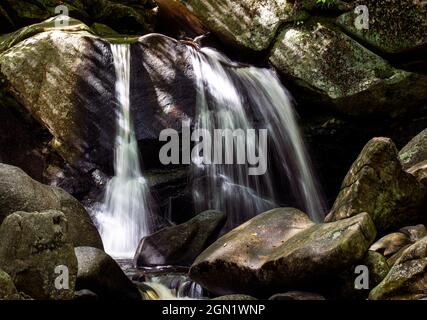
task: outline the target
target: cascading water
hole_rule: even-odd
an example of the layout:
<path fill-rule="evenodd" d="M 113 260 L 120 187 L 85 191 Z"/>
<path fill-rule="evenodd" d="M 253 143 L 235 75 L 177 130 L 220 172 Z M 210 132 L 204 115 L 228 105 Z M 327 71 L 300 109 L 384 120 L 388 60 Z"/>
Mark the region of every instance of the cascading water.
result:
<path fill-rule="evenodd" d="M 130 109 L 130 44 L 111 44 L 116 75 L 116 95 L 119 106 L 117 125 L 117 134 L 115 146 L 115 161 L 114 165 L 115 175 L 107 185 L 103 207 L 97 217 L 100 227 L 100 231 L 106 252 L 117 258 L 129 258 L 133 257 L 140 239 L 149 233 L 150 223 L 150 208 L 151 198 L 148 185 L 141 172 L 138 146 L 133 127 Z"/>
<path fill-rule="evenodd" d="M 205 48 L 198 50 L 189 47 L 192 53 L 193 66 L 197 83 L 197 104 L 196 129 L 205 129 L 212 133 L 216 129 L 246 130 L 257 126 L 268 130 L 268 169 L 264 175 L 250 177 L 248 164 L 233 165 L 227 164 L 204 164 L 198 156 L 194 157 L 193 196 L 197 212 L 207 209 L 216 209 L 228 213 L 228 227 L 234 227 L 259 213 L 278 206 L 280 197 L 276 182 L 282 180 L 277 171 L 284 173 L 300 208 L 309 214 L 314 221 L 322 223 L 325 207 L 324 202 L 310 163 L 297 123 L 290 96 L 272 70 L 238 65 L 213 49 Z M 253 142 L 247 141 L 247 148 L 256 148 Z M 276 172 L 271 165 L 271 161 L 277 166 Z M 258 147 L 258 153 L 262 152 Z"/>

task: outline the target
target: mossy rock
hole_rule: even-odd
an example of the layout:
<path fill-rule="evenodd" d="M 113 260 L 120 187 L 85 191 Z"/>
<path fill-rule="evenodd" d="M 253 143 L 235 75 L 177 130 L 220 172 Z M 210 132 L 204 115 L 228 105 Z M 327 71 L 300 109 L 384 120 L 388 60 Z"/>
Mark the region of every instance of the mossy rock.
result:
<path fill-rule="evenodd" d="M 402 0 L 359 0 L 354 2 L 352 10 L 359 5 L 365 5 L 369 11 L 369 25 L 368 29 L 357 29 L 353 23 L 359 14 L 353 11 L 343 14 L 337 19 L 337 23 L 341 26 L 348 32 L 358 38 L 372 46 L 386 53 L 400 53 L 425 48 L 427 41 L 427 26 L 425 22 L 427 10 L 425 5 L 422 1 Z"/>
<path fill-rule="evenodd" d="M 7 273 L 0 269 L 0 300 L 20 300 L 20 296 L 14 284 L 12 279 Z"/>
<path fill-rule="evenodd" d="M 294 81 L 296 85 L 307 92 L 305 100 L 318 103 L 330 104 L 340 112 L 355 116 L 363 116 L 375 114 L 399 114 L 419 109 L 419 105 L 427 98 L 426 82 L 427 77 L 394 68 L 386 61 L 343 33 L 335 26 L 324 19 L 312 19 L 302 24 L 285 26 L 280 33 L 271 51 L 269 59 L 276 68 L 285 76 Z"/>

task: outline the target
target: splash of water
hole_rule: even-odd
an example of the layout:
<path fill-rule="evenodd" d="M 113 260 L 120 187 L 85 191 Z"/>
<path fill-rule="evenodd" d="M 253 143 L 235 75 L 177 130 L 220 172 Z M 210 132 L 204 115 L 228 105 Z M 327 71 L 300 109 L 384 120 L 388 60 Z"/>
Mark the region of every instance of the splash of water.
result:
<path fill-rule="evenodd" d="M 117 133 L 115 147 L 115 160 L 114 164 L 115 176 L 108 182 L 102 212 L 96 216 L 100 227 L 100 232 L 106 252 L 116 258 L 129 258 L 133 257 L 140 239 L 148 234 L 150 230 L 150 208 L 151 198 L 148 185 L 141 172 L 138 146 L 133 127 L 130 109 L 130 44 L 111 44 L 116 75 L 116 96 L 119 106 L 117 122 Z"/>
<path fill-rule="evenodd" d="M 300 209 L 305 210 L 315 222 L 322 222 L 325 210 L 325 204 L 300 132 L 297 123 L 290 95 L 272 70 L 238 65 L 213 49 L 203 47 L 200 51 L 190 47 L 193 67 L 196 79 L 197 99 L 196 129 L 206 129 L 212 133 L 214 129 L 250 129 L 257 125 L 261 129 L 268 129 L 269 160 L 267 173 L 261 176 L 248 176 L 249 165 L 203 164 L 195 158 L 193 182 L 193 196 L 197 212 L 210 208 L 220 210 L 227 213 L 229 228 L 234 227 L 257 214 L 279 205 L 281 196 L 277 189 L 277 181 L 287 180 Z M 284 178 L 277 173 L 284 173 Z"/>

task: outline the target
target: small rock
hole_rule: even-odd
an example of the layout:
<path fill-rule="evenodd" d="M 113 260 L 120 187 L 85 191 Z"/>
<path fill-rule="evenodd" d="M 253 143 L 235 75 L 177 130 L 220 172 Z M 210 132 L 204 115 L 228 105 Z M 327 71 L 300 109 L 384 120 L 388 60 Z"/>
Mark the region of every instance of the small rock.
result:
<path fill-rule="evenodd" d="M 20 296 L 15 286 L 11 277 L 5 272 L 0 269 L 0 300 L 20 300 Z"/>
<path fill-rule="evenodd" d="M 326 300 L 323 296 L 319 294 L 306 292 L 298 291 L 291 291 L 289 292 L 276 294 L 270 297 L 269 300 Z"/>

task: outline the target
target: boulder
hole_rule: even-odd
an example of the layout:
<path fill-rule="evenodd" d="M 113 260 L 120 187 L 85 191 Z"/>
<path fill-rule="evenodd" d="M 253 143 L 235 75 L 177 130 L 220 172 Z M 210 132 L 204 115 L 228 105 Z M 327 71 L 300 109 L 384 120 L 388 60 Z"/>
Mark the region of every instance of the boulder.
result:
<path fill-rule="evenodd" d="M 322 295 L 315 293 L 304 292 L 298 291 L 291 291 L 289 292 L 276 294 L 270 297 L 269 300 L 290 300 L 294 301 L 303 300 L 305 301 L 310 300 L 310 301 L 315 300 L 326 300 Z"/>
<path fill-rule="evenodd" d="M 385 1 L 371 0 L 359 0 L 354 2 L 350 12 L 345 13 L 337 18 L 337 23 L 345 29 L 350 34 L 358 38 L 377 49 L 387 53 L 395 54 L 420 49 L 427 44 L 427 28 L 424 22 L 426 13 L 425 6 L 421 1 L 403 0 L 389 0 Z M 365 5 L 369 11 L 369 26 L 367 29 L 357 28 L 354 22 L 361 12 L 355 12 L 355 8 L 359 5 Z"/>
<path fill-rule="evenodd" d="M 12 279 L 7 273 L 0 269 L 0 300 L 20 300 L 20 296 L 14 284 Z"/>
<path fill-rule="evenodd" d="M 300 25 L 287 25 L 281 31 L 271 51 L 269 59 L 274 66 L 285 76 L 306 92 L 303 98 L 305 102 L 330 104 L 344 114 L 358 116 L 377 114 L 391 114 L 396 115 L 418 109 L 422 101 L 426 99 L 426 76 L 395 69 L 384 60 L 364 47 L 329 23 L 316 20 L 311 20 Z"/>
<path fill-rule="evenodd" d="M 204 1 L 192 0 L 178 0 L 210 30 L 216 34 L 221 40 L 237 47 L 241 47 L 256 51 L 261 51 L 267 49 L 273 40 L 278 29 L 285 22 L 300 20 L 308 17 L 307 13 L 297 6 L 288 1 L 274 0 L 208 0 Z M 161 8 L 164 10 L 173 5 L 173 1 L 167 1 L 161 0 Z"/>
<path fill-rule="evenodd" d="M 274 293 L 290 287 L 294 288 L 298 287 L 311 286 L 331 275 L 335 275 L 362 259 L 375 238 L 376 232 L 372 220 L 366 212 L 352 218 L 332 223 L 316 225 L 311 222 L 305 214 L 295 209 L 281 208 L 269 211 L 259 215 L 221 237 L 201 254 L 192 265 L 189 274 L 192 279 L 210 291 L 217 294 L 248 293 Z"/>
<path fill-rule="evenodd" d="M 32 179 L 19 168 L 0 163 L 0 223 L 8 216 L 14 212 L 19 211 L 24 211 L 29 212 L 51 210 L 58 210 L 63 212 L 68 222 L 68 237 L 74 246 L 90 245 L 95 247 L 102 248 L 102 242 L 99 234 L 90 217 L 82 205 L 74 198 L 61 189 L 44 185 Z"/>
<path fill-rule="evenodd" d="M 411 174 L 421 183 L 426 186 L 427 186 L 427 160 L 425 160 L 415 165 L 408 169 L 407 168 L 407 172 Z"/>
<path fill-rule="evenodd" d="M 374 300 L 417 300 L 427 297 L 427 238 L 426 236 L 406 249 L 402 255 L 397 261 L 383 281 L 370 292 L 369 299 Z"/>
<path fill-rule="evenodd" d="M 350 169 L 343 182 L 338 196 L 330 212 L 324 221 L 331 222 L 350 217 L 365 211 L 370 214 L 380 234 L 384 234 L 389 231 L 398 229 L 404 226 L 424 222 L 427 218 L 425 210 L 426 188 L 411 175 L 403 170 L 397 155 L 397 150 L 393 142 L 387 138 L 374 138 L 368 142 Z"/>
<path fill-rule="evenodd" d="M 18 290 L 23 292 L 35 299 L 73 299 L 77 271 L 77 262 L 74 252 L 72 243 L 68 238 L 66 215 L 59 211 L 50 210 L 42 212 L 16 212 L 8 216 L 0 226 L 0 267 L 10 275 Z M 63 287 L 58 288 L 57 284 L 61 284 Z M 64 270 L 57 268 L 64 266 Z"/>
<path fill-rule="evenodd" d="M 187 222 L 179 225 L 166 228 L 144 238 L 141 241 L 136 252 L 134 260 L 135 265 L 139 267 L 150 266 L 173 265 L 190 266 L 198 255 L 208 246 L 213 242 L 226 221 L 226 214 L 216 211 L 205 211 L 195 217 Z"/>
<path fill-rule="evenodd" d="M 95 293 L 102 300 L 140 300 L 141 298 L 138 289 L 128 277 L 124 273 L 116 261 L 103 251 L 96 248 L 88 247 L 76 247 L 75 252 L 78 263 L 78 270 L 76 284 L 76 290 L 82 290 L 86 289 Z"/>
<path fill-rule="evenodd" d="M 402 228 L 397 232 L 392 233 L 383 237 L 377 241 L 371 246 L 370 250 L 381 253 L 385 257 L 387 258 L 387 262 L 389 266 L 393 266 L 407 248 L 413 244 L 427 235 L 427 230 L 424 225 L 419 225 L 415 226 L 410 226 Z"/>
<path fill-rule="evenodd" d="M 403 168 L 407 170 L 420 163 L 427 161 L 427 128 L 421 132 L 416 136 L 401 149 L 399 153 L 399 158 Z"/>
<path fill-rule="evenodd" d="M 84 21 L 86 23 L 98 22 L 107 24 L 112 27 L 123 33 L 130 33 L 143 34 L 152 31 L 154 26 L 155 7 L 155 3 L 150 0 L 141 1 L 103 0 L 25 0 L 21 1 L 5 0 L 4 8 L 3 10 L 7 17 L 11 17 L 13 21 L 12 25 L 6 25 L 10 31 L 14 27 L 22 27 L 32 23 L 36 23 L 57 15 L 55 8 L 60 5 L 64 5 L 67 9 L 67 13 L 70 17 Z"/>

